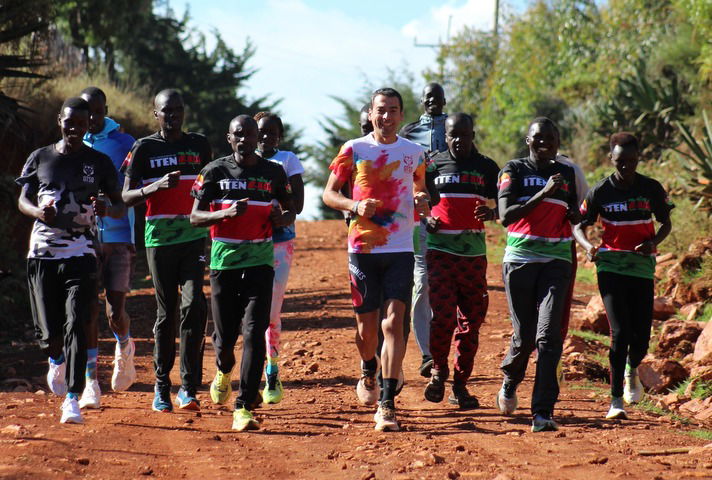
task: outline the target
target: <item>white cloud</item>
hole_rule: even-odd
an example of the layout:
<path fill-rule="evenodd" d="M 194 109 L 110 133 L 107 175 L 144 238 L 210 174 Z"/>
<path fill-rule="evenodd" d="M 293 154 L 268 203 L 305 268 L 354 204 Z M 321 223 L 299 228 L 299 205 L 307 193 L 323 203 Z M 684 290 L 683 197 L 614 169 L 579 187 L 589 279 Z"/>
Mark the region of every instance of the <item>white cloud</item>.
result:
<path fill-rule="evenodd" d="M 451 0 L 444 5 L 431 7 L 427 15 L 411 20 L 402 27 L 401 32 L 408 37 L 417 37 L 419 43 L 434 43 L 447 42 L 448 24 L 451 20 L 449 36 L 454 36 L 465 26 L 473 27 L 484 30 L 489 30 L 493 27 L 495 4 L 495 0 L 468 0 L 464 2 Z"/>

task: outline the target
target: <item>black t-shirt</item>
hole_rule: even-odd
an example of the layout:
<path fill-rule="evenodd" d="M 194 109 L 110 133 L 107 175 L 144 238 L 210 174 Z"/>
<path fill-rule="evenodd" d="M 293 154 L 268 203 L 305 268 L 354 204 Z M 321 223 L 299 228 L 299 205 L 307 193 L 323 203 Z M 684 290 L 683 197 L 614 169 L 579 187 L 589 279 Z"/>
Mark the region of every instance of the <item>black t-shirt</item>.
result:
<path fill-rule="evenodd" d="M 16 183 L 22 186 L 27 185 L 28 196 L 37 195 L 37 206 L 45 206 L 53 201 L 57 214 L 51 226 L 37 219 L 33 226 L 28 257 L 54 259 L 74 257 L 89 254 L 94 255 L 97 244 L 96 220 L 92 206 L 91 197 L 95 197 L 100 193 L 116 193 L 120 191 L 116 170 L 110 158 L 104 154 L 84 145 L 76 152 L 65 154 L 59 153 L 54 144 L 36 150 L 30 154 Z"/>
<path fill-rule="evenodd" d="M 674 205 L 670 201 L 663 187 L 658 181 L 637 173 L 630 189 L 623 189 L 616 186 L 611 175 L 597 183 L 588 193 L 581 207 L 583 217 L 582 226 L 593 225 L 599 216 L 604 230 L 598 256 L 597 267 L 598 271 L 605 271 L 644 278 L 653 278 L 655 264 L 654 255 L 644 255 L 635 251 L 635 247 L 655 236 L 653 214 L 658 221 L 666 221 Z"/>
<path fill-rule="evenodd" d="M 146 199 L 145 246 L 155 247 L 192 241 L 206 236 L 206 229 L 190 226 L 189 218 L 193 203 L 190 192 L 192 186 L 202 168 L 212 160 L 211 148 L 205 136 L 197 133 L 184 133 L 181 139 L 175 142 L 168 142 L 158 133 L 137 140 L 125 160 L 120 170 L 132 180 L 150 184 L 171 172 L 179 170 L 181 174 L 178 187 L 157 191 Z"/>
<path fill-rule="evenodd" d="M 283 203 L 289 201 L 291 189 L 285 171 L 279 164 L 258 157 L 257 164 L 242 168 L 231 155 L 217 159 L 206 166 L 201 172 L 192 189 L 192 195 L 200 201 L 210 202 L 210 210 L 215 211 L 228 208 L 238 200 L 248 199 L 248 209 L 240 216 L 226 219 L 210 227 L 213 246 L 211 250 L 211 269 L 217 270 L 243 268 L 259 265 L 273 265 L 272 224 L 270 218 L 273 199 Z"/>

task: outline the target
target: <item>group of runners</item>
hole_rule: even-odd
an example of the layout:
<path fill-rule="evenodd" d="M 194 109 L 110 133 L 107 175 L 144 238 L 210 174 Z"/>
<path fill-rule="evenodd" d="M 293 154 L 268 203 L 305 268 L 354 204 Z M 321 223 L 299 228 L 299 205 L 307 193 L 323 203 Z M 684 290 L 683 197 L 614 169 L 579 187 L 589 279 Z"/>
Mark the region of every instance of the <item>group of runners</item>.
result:
<path fill-rule="evenodd" d="M 473 119 L 465 113 L 444 114 L 445 94 L 439 83 L 425 86 L 421 99 L 424 111 L 419 120 L 400 129 L 404 116 L 402 97 L 392 87 L 374 91 L 359 120 L 363 136 L 345 143 L 330 165 L 331 172 L 322 196 L 325 205 L 344 212 L 348 226 L 348 267 L 356 325 L 356 346 L 362 364 L 355 392 L 361 404 L 377 407 L 374 419 L 377 431 L 399 431 L 395 400 L 403 385 L 403 360 L 411 326 L 422 357 L 420 373 L 429 380 L 423 394 L 428 402 L 443 402 L 450 371 L 450 345 L 455 349 L 449 402 L 463 409 L 478 408 L 479 400 L 467 389 L 488 307 L 485 223 L 499 220 L 508 232 L 502 270 L 513 330 L 509 350 L 502 363 L 503 380 L 494 402 L 502 414 L 512 414 L 518 406 L 517 392 L 534 349 L 538 352 L 531 400 L 532 432 L 557 430 L 553 415 L 559 392 L 561 353 L 567 330 L 576 264 L 574 236 L 597 266 L 600 290 L 611 325 L 611 406 L 606 418 L 626 418 L 624 403 L 638 402 L 644 392 L 636 371 L 647 350 L 651 324 L 656 246 L 671 232 L 670 203 L 661 183 L 636 173 L 639 147 L 636 137 L 624 132 L 610 136 L 610 158 L 616 171 L 589 190 L 580 168 L 559 153 L 560 135 L 554 122 L 542 116 L 530 122 L 525 141 L 530 154 L 499 166 L 476 149 Z M 111 389 L 126 390 L 135 381 L 134 348 L 125 306 L 135 252 L 133 207 L 145 202 L 144 244 L 157 302 L 154 351 L 155 387 L 153 411 L 172 412 L 170 375 L 175 359 L 175 337 L 178 332 L 181 384 L 174 398 L 179 409 L 198 410 L 208 309 L 203 290 L 206 236 L 211 238 L 209 263 L 216 374 L 210 386 L 210 399 L 217 405 L 230 401 L 237 338 L 244 335 L 232 428 L 241 432 L 261 427 L 253 412 L 261 403 L 279 403 L 285 393 L 279 375 L 280 315 L 294 250 L 294 221 L 304 203 L 303 167 L 294 153 L 278 150 L 285 129 L 279 116 L 268 112 L 237 116 L 228 124 L 226 139 L 233 153 L 214 160 L 206 136 L 183 131 L 184 103 L 179 91 L 164 89 L 153 99 L 158 132 L 135 141 L 107 116 L 107 98 L 101 90 L 91 86 L 63 103 L 58 119 L 62 140 L 31 153 L 17 182 L 22 188 L 18 203 L 21 212 L 35 219 L 28 254 L 28 279 L 37 339 L 49 358 L 48 386 L 56 395 L 65 395 L 60 422 L 82 423 L 82 408 L 99 408 L 101 395 L 96 373 L 100 285 L 106 290 L 106 315 L 116 338 Z M 586 229 L 600 218 L 604 230 L 599 246 L 589 240 Z"/>

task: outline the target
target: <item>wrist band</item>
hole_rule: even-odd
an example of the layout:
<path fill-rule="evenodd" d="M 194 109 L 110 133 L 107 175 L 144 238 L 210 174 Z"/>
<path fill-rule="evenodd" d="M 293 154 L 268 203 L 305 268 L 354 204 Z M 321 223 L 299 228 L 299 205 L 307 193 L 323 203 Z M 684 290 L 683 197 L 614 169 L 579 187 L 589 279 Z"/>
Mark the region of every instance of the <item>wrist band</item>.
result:
<path fill-rule="evenodd" d="M 146 197 L 143 187 L 141 187 L 140 190 L 141 196 L 142 198 L 146 198 Z"/>
<path fill-rule="evenodd" d="M 361 202 L 357 200 L 357 202 L 356 200 L 352 206 L 351 211 L 352 213 L 357 215 L 358 213 L 358 207 L 360 203 Z"/>

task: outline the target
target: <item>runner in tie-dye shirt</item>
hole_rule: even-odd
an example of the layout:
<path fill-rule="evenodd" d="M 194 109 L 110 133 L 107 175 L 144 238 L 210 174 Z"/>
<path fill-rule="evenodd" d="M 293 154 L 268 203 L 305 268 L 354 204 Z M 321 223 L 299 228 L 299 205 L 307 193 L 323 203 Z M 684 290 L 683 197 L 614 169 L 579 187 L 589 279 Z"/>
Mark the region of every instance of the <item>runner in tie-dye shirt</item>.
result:
<path fill-rule="evenodd" d="M 403 119 L 402 98 L 395 89 L 385 88 L 373 92 L 369 114 L 375 132 L 358 139 L 349 141 L 342 148 L 330 167 L 332 171 L 324 191 L 323 200 L 326 205 L 342 211 L 351 210 L 355 215 L 349 227 L 348 244 L 350 274 L 354 308 L 357 319 L 357 345 L 362 361 L 362 374 L 356 389 L 360 401 L 366 405 L 375 405 L 379 397 L 379 388 L 376 378 L 379 366 L 376 356 L 380 307 L 384 307 L 386 317 L 382 324 L 385 341 L 382 353 L 384 385 L 382 400 L 375 418 L 377 430 L 400 430 L 395 415 L 394 399 L 405 350 L 403 334 L 403 322 L 405 307 L 411 295 L 413 276 L 413 225 L 414 205 L 422 215 L 428 213 L 424 155 L 421 147 L 396 135 Z M 350 181 L 353 185 L 353 199 L 346 198 L 340 191 L 343 185 Z"/>

